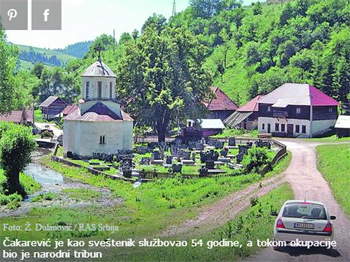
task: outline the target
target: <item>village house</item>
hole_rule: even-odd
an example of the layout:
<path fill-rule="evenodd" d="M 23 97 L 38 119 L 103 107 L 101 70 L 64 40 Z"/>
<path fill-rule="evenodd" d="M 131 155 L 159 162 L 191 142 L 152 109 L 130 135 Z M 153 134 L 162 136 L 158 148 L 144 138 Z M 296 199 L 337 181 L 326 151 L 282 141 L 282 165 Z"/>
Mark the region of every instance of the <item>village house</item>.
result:
<path fill-rule="evenodd" d="M 261 95 L 257 96 L 241 107 L 240 107 L 232 114 L 227 118 L 223 121 L 228 127 L 241 129 L 250 130 L 250 131 L 256 129 L 258 126 L 258 120 L 259 106 L 258 102 L 263 96 L 264 95 Z"/>
<path fill-rule="evenodd" d="M 259 110 L 258 129 L 260 133 L 271 133 L 275 136 L 300 137 L 306 138 L 316 136 L 326 132 L 333 128 L 336 122 L 338 115 L 337 110 L 338 102 L 314 87 L 308 84 L 304 84 L 286 83 L 265 96 L 258 101 L 259 105 Z"/>
<path fill-rule="evenodd" d="M 43 119 L 49 120 L 58 119 L 62 116 L 61 114 L 64 109 L 66 108 L 67 104 L 64 100 L 56 96 L 49 96 L 45 101 L 40 104 L 40 108 L 42 112 Z"/>
<path fill-rule="evenodd" d="M 341 137 L 350 137 L 350 115 L 340 115 L 337 120 L 335 127 L 337 136 L 340 138 Z"/>
<path fill-rule="evenodd" d="M 210 88 L 215 97 L 205 102 L 204 103 L 209 112 L 209 113 L 206 118 L 209 119 L 220 119 L 223 121 L 235 111 L 236 111 L 238 107 L 221 89 L 217 87 L 212 87 Z"/>
<path fill-rule="evenodd" d="M 110 68 L 99 59 L 99 60 L 86 69 L 82 76 L 82 99 L 79 103 L 78 107 L 71 111 L 64 119 L 64 125 L 63 146 L 65 155 L 75 154 L 81 158 L 88 157 L 92 157 L 94 153 L 117 154 L 121 150 L 132 150 L 133 140 L 133 119 L 127 114 L 121 110 L 120 105 L 116 100 L 115 88 L 116 84 L 116 76 Z"/>
<path fill-rule="evenodd" d="M 22 125 L 28 125 L 32 126 L 34 123 L 34 114 L 32 109 L 28 109 L 26 110 L 21 110 L 11 111 L 10 113 L 6 114 L 1 114 L 0 117 L 0 121 L 11 122 Z"/>

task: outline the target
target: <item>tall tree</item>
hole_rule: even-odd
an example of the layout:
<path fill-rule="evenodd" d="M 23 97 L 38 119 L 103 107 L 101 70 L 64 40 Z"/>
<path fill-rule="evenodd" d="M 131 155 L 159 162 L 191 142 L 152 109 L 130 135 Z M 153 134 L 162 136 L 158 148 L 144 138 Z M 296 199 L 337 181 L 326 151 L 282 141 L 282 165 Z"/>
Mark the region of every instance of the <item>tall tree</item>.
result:
<path fill-rule="evenodd" d="M 205 59 L 205 49 L 190 32 L 182 28 L 166 28 L 159 32 L 155 26 L 150 26 L 144 33 L 135 43 L 129 43 L 126 49 L 126 54 L 120 62 L 117 70 L 119 90 L 121 97 L 126 101 L 130 101 L 128 108 L 134 116 L 137 116 L 137 125 L 151 125 L 157 132 L 159 141 L 164 141 L 165 139 L 167 128 L 172 124 L 179 120 L 194 116 L 198 117 L 200 113 L 205 111 L 202 103 L 210 92 L 209 87 L 211 83 L 211 76 L 203 66 Z"/>
<path fill-rule="evenodd" d="M 15 46 L 10 46 L 6 41 L 6 37 L 5 32 L 2 30 L 0 22 L 0 113 L 6 112 L 10 112 L 14 107 L 14 106 L 18 104 L 18 101 L 15 101 L 18 88 L 14 84 L 14 73 L 16 65 L 17 57 L 18 52 Z"/>
<path fill-rule="evenodd" d="M 6 184 L 9 195 L 10 194 L 17 192 L 23 195 L 25 191 L 21 188 L 19 180 L 19 175 L 24 169 L 31 161 L 31 154 L 35 148 L 36 144 L 30 128 L 10 123 L 0 122 L 0 166 L 5 172 L 7 178 L 7 182 Z"/>

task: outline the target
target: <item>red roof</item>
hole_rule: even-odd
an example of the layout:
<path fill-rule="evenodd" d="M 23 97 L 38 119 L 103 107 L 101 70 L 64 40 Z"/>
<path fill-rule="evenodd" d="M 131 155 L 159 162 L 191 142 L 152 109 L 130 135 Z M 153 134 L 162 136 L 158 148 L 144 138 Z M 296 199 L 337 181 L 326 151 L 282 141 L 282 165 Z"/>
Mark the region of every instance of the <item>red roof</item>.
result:
<path fill-rule="evenodd" d="M 233 111 L 237 110 L 238 106 L 219 88 L 217 87 L 210 87 L 211 91 L 215 94 L 216 97 L 207 102 L 204 103 L 205 105 L 209 110 L 210 111 L 227 111 L 225 110 Z"/>
<path fill-rule="evenodd" d="M 62 113 L 63 113 L 63 117 L 64 116 L 70 115 L 69 114 L 79 108 L 78 107 L 77 105 L 71 105 L 69 106 L 68 106 L 64 109 Z"/>
<path fill-rule="evenodd" d="M 338 106 L 339 104 L 337 101 L 322 92 L 314 87 L 308 84 L 289 83 L 285 83 L 260 99 L 258 103 L 271 104 L 275 107 L 287 107 L 288 105 L 323 106 Z"/>
<path fill-rule="evenodd" d="M 257 96 L 244 105 L 237 109 L 238 112 L 258 112 L 259 110 L 259 106 L 258 102 L 263 96 L 264 95 L 259 95 Z"/>
<path fill-rule="evenodd" d="M 4 114 L 0 115 L 0 119 L 1 121 L 17 123 L 18 124 L 22 122 L 23 120 L 23 111 L 12 111 L 8 114 Z"/>
<path fill-rule="evenodd" d="M 133 119 L 127 114 L 121 110 L 121 117 L 116 114 L 101 102 L 98 102 L 82 115 L 80 109 L 74 110 L 67 116 L 66 115 L 65 120 L 87 121 L 88 122 L 104 122 L 125 121 L 133 121 Z"/>
<path fill-rule="evenodd" d="M 310 87 L 310 92 L 309 90 L 311 97 L 311 104 L 314 106 L 339 106 L 339 103 L 334 99 L 325 94 L 316 88 L 311 86 Z"/>

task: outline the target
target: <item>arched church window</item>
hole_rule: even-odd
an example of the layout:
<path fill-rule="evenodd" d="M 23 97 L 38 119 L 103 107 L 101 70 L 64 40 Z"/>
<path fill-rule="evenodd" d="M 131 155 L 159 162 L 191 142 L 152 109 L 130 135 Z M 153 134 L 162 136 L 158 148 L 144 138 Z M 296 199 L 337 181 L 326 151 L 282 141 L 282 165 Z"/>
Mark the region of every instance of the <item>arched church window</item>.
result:
<path fill-rule="evenodd" d="M 89 97 L 89 91 L 90 83 L 88 82 L 86 82 L 86 99 L 90 98 Z"/>
<path fill-rule="evenodd" d="M 101 99 L 102 97 L 102 82 L 98 82 L 98 99 Z"/>
<path fill-rule="evenodd" d="M 110 99 L 112 99 L 113 85 L 111 81 L 110 84 Z"/>

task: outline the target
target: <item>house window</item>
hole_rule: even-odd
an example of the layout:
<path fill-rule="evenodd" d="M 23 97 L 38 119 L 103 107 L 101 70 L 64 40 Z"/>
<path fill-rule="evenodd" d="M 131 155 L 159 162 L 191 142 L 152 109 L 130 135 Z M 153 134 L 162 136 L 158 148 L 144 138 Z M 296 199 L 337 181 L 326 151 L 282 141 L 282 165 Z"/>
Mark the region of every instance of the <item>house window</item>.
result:
<path fill-rule="evenodd" d="M 301 108 L 296 108 L 296 112 L 297 116 L 299 114 L 301 114 Z"/>
<path fill-rule="evenodd" d="M 100 136 L 100 144 L 105 144 L 105 136 Z"/>
<path fill-rule="evenodd" d="M 89 97 L 89 91 L 90 83 L 88 82 L 86 82 L 86 99 L 90 98 Z"/>
<path fill-rule="evenodd" d="M 271 107 L 269 105 L 267 108 L 267 112 L 271 112 Z"/>
<path fill-rule="evenodd" d="M 329 108 L 328 110 L 330 114 L 331 113 L 333 112 L 333 108 Z"/>
<path fill-rule="evenodd" d="M 265 124 L 262 124 L 262 130 L 265 130 Z"/>
<path fill-rule="evenodd" d="M 98 82 L 98 99 L 101 99 L 102 97 L 102 82 Z"/>
<path fill-rule="evenodd" d="M 279 132 L 279 124 L 277 123 L 275 123 L 275 132 Z"/>
<path fill-rule="evenodd" d="M 296 125 L 295 127 L 295 131 L 296 133 L 300 133 L 300 125 Z"/>
<path fill-rule="evenodd" d="M 112 82 L 110 82 L 110 99 L 112 99 L 112 96 L 113 86 Z"/>
<path fill-rule="evenodd" d="M 306 134 L 306 125 L 302 125 L 302 133 L 305 134 Z"/>
<path fill-rule="evenodd" d="M 281 132 L 285 132 L 285 124 L 281 124 Z"/>

